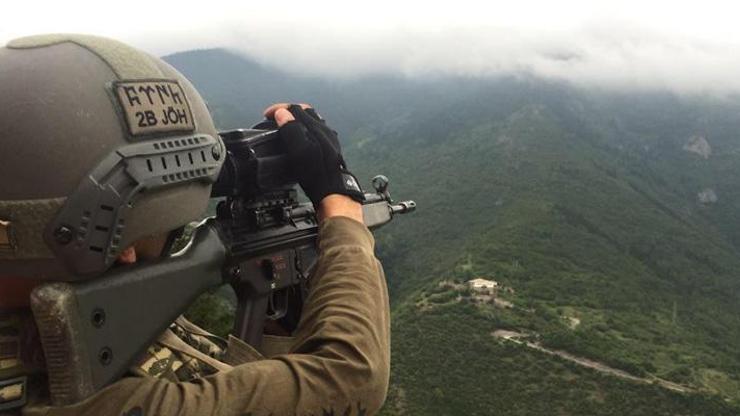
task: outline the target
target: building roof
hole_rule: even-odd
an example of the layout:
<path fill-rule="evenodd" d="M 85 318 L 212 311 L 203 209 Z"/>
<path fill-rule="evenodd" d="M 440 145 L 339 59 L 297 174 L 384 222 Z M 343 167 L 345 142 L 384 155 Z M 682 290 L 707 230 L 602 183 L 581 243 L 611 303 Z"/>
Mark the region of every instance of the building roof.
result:
<path fill-rule="evenodd" d="M 477 278 L 469 281 L 468 282 L 470 285 L 477 286 L 495 287 L 499 285 L 496 281 L 484 279 L 482 278 Z"/>

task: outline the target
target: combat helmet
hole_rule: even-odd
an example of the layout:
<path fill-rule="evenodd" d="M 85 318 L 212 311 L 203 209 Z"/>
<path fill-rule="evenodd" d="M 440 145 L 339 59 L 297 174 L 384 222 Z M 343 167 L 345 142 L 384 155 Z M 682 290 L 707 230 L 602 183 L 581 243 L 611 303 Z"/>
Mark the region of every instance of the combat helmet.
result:
<path fill-rule="evenodd" d="M 114 262 L 121 250 L 140 238 L 174 230 L 202 216 L 207 206 L 211 187 L 221 168 L 224 150 L 204 101 L 188 80 L 164 61 L 116 41 L 87 35 L 41 35 L 13 40 L 0 50 L 0 275 L 48 280 L 72 281 L 91 278 L 105 272 Z"/>

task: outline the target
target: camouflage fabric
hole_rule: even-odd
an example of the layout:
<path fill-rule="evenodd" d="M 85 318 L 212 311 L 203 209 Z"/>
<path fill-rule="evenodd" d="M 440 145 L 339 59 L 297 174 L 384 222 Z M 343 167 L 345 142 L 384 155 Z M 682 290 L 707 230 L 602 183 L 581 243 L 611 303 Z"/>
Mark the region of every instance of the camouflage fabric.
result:
<path fill-rule="evenodd" d="M 25 406 L 24 415 L 134 415 L 139 416 L 170 415 L 274 416 L 287 415 L 322 415 L 363 416 L 375 414 L 382 406 L 387 391 L 390 363 L 390 335 L 388 294 L 382 267 L 374 255 L 374 241 L 371 233 L 363 224 L 344 217 L 335 217 L 321 222 L 319 233 L 319 258 L 301 320 L 287 353 L 264 359 L 254 348 L 232 338 L 224 360 L 237 365 L 225 364 L 188 345 L 170 330 L 159 340 L 161 344 L 171 349 L 187 350 L 187 356 L 208 362 L 219 371 L 190 381 L 170 381 L 181 376 L 191 377 L 195 374 L 181 369 L 189 364 L 173 351 L 151 350 L 142 363 L 141 377 L 126 377 L 79 404 L 63 407 Z"/>
<path fill-rule="evenodd" d="M 6 379 L 18 376 L 39 373 L 44 367 L 43 353 L 40 346 L 34 320 L 29 310 L 0 311 L 0 380 Z"/>
<path fill-rule="evenodd" d="M 132 373 L 139 375 L 168 380 L 174 382 L 181 382 L 190 381 L 213 374 L 225 368 L 213 360 L 222 360 L 226 350 L 211 340 L 217 337 L 187 321 L 184 317 L 180 317 L 172 324 L 168 330 L 154 345 L 150 346 L 138 366 L 132 369 Z M 177 342 L 174 337 L 180 339 L 184 344 Z M 204 353 L 208 358 L 204 357 Z"/>
<path fill-rule="evenodd" d="M 21 357 L 20 339 L 21 323 L 21 318 L 16 314 L 4 314 L 0 314 L 0 386 L 0 407 L 23 398 L 23 383 L 9 381 L 15 378 L 24 371 L 24 367 Z M 4 413 L 0 410 L 0 415 L 6 414 L 11 415 L 9 411 Z"/>
<path fill-rule="evenodd" d="M 23 397 L 25 385 L 25 383 L 21 381 L 10 384 L 6 386 L 0 387 L 0 405 L 7 402 L 15 401 Z"/>
<path fill-rule="evenodd" d="M 30 392 L 29 381 L 34 381 L 33 386 L 36 390 L 42 390 L 36 388 L 44 366 L 42 350 L 37 337 L 35 325 L 30 311 L 25 310 L 0 311 L 0 407 L 13 403 L 13 407 L 24 402 L 28 395 L 35 392 Z M 19 414 L 17 409 L 10 411 L 0 411 L 0 416 Z"/>
<path fill-rule="evenodd" d="M 191 346 L 213 358 L 221 360 L 225 353 L 227 341 L 208 332 L 188 321 L 184 316 L 181 316 L 169 327 L 178 337 Z"/>
<path fill-rule="evenodd" d="M 19 372 L 23 365 L 20 355 L 20 320 L 18 316 L 10 315 L 0 316 L 0 379 L 13 376 L 15 372 Z"/>
<path fill-rule="evenodd" d="M 195 358 L 185 355 L 178 351 L 159 345 L 154 345 L 148 348 L 145 358 L 138 368 L 147 376 L 157 378 L 165 379 L 171 381 L 191 381 L 195 379 L 215 372 L 215 369 L 203 363 Z"/>

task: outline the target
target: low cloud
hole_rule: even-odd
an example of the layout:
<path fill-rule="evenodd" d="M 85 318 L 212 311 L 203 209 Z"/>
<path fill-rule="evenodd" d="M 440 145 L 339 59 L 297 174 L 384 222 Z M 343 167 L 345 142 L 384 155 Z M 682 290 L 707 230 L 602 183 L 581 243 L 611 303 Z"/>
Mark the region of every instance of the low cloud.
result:
<path fill-rule="evenodd" d="M 233 31 L 232 41 L 221 45 L 240 52 L 262 63 L 291 73 L 337 77 L 356 77 L 381 74 L 405 75 L 410 77 L 447 75 L 481 77 L 509 74 L 525 74 L 543 78 L 567 81 L 580 86 L 622 90 L 641 89 L 669 90 L 681 93 L 731 93 L 740 91 L 740 45 L 718 41 L 710 41 L 657 32 L 618 22 L 603 22 L 567 31 L 462 26 L 436 31 L 419 31 L 396 29 L 373 34 L 340 33 L 329 30 L 308 32 L 308 36 L 287 36 L 261 31 Z"/>
<path fill-rule="evenodd" d="M 722 0 L 704 0 L 699 8 L 695 2 L 625 0 L 596 2 L 585 0 L 495 2 L 459 0 L 439 4 L 417 1 L 376 0 L 365 5 L 340 0 L 263 2 L 231 2 L 224 0 L 210 0 L 208 8 L 171 8 L 168 3 L 133 0 L 111 20 L 107 10 L 92 8 L 85 2 L 86 15 L 67 14 L 77 0 L 57 4 L 52 3 L 44 15 L 31 20 L 22 16 L 33 15 L 33 5 L 24 3 L 14 5 L 0 17 L 0 42 L 19 35 L 43 32 L 84 32 L 117 38 L 159 55 L 198 48 L 223 47 L 235 50 L 264 64 L 297 74 L 347 78 L 387 74 L 412 77 L 457 76 L 485 77 L 506 74 L 521 74 L 570 82 L 577 85 L 621 90 L 644 89 L 669 90 L 681 93 L 740 93 L 740 27 L 735 23 L 739 5 Z M 150 18 L 142 19 L 143 9 Z"/>

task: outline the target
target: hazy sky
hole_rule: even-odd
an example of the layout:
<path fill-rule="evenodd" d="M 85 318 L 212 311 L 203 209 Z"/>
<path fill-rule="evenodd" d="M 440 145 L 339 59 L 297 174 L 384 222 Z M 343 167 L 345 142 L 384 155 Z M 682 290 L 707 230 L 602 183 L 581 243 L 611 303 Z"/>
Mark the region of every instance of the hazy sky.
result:
<path fill-rule="evenodd" d="M 451 0 L 445 2 L 388 0 L 354 1 L 231 1 L 207 0 L 198 2 L 141 0 L 111 3 L 70 0 L 47 2 L 26 1 L 4 4 L 0 16 L 0 43 L 27 34 L 55 32 L 89 33 L 114 37 L 158 55 L 195 48 L 218 47 L 234 48 L 261 62 L 298 73 L 349 76 L 383 73 L 399 73 L 411 76 L 447 74 L 482 76 L 504 73 L 520 73 L 612 88 L 666 88 L 681 92 L 740 92 L 740 2 L 707 0 L 690 2 L 672 1 L 525 0 L 498 2 Z"/>

